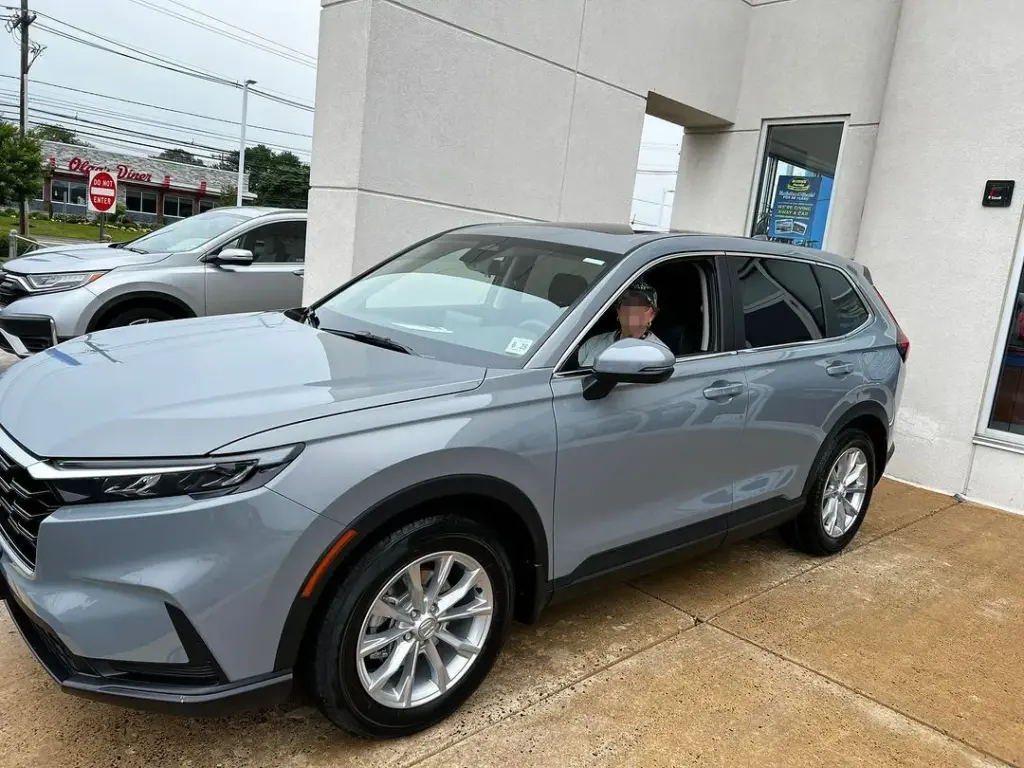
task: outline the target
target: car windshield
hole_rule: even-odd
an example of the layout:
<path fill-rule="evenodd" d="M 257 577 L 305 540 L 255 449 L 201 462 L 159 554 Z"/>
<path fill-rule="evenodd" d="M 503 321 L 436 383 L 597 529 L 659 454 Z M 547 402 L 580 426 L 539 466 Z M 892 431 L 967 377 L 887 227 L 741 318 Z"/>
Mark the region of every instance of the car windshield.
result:
<path fill-rule="evenodd" d="M 456 233 L 439 236 L 394 258 L 314 308 L 322 329 L 375 334 L 399 343 L 416 354 L 468 364 L 504 368 L 520 368 L 569 309 L 621 258 L 620 254 L 516 238 Z"/>
<path fill-rule="evenodd" d="M 236 213 L 211 211 L 199 215 L 183 219 L 131 242 L 127 247 L 150 253 L 178 253 L 192 250 L 201 246 L 247 220 L 246 216 Z"/>

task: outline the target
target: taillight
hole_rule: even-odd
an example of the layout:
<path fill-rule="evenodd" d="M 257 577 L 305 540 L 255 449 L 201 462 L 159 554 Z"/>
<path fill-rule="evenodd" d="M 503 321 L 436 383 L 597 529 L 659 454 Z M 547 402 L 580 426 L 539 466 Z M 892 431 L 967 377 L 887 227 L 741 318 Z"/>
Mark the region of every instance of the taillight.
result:
<path fill-rule="evenodd" d="M 910 340 L 903 331 L 890 308 L 876 286 L 874 286 L 876 293 L 891 316 L 896 327 L 896 341 L 898 350 L 903 361 L 906 362 L 909 355 L 910 347 Z"/>

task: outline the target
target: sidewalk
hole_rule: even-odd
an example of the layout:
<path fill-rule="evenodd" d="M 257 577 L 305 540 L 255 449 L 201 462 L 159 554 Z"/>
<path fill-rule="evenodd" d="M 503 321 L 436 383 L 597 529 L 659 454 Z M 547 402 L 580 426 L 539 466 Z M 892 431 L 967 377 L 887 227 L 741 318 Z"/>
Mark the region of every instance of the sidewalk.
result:
<path fill-rule="evenodd" d="M 191 721 L 125 711 L 61 695 L 22 645 L 4 613 L 0 611 L 0 766 L 224 766 L 633 766 L 708 765 L 737 766 L 975 766 L 1024 765 L 1024 557 L 1024 519 L 884 480 L 852 549 L 825 561 L 796 554 L 771 535 L 550 610 L 536 627 L 517 627 L 489 680 L 459 713 L 429 732 L 399 742 L 362 742 L 345 737 L 307 705 L 216 721 Z"/>

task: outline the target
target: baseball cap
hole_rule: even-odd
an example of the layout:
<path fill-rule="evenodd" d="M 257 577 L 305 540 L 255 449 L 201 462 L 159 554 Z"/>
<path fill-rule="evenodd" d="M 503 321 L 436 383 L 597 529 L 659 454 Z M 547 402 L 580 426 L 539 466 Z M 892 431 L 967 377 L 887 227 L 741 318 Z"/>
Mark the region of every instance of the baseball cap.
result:
<path fill-rule="evenodd" d="M 618 302 L 620 305 L 637 306 L 648 306 L 652 308 L 657 308 L 657 294 L 653 287 L 642 278 L 632 284 L 620 297 Z"/>

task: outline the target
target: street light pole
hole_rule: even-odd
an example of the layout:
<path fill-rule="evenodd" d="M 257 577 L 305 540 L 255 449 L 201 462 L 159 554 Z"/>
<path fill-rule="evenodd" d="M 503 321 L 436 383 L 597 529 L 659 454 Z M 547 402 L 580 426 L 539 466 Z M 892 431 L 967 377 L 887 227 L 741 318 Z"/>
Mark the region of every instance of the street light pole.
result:
<path fill-rule="evenodd" d="M 20 31 L 20 136 L 24 139 L 27 130 L 29 54 L 29 26 L 32 22 L 28 7 L 28 0 L 21 0 Z M 19 203 L 19 231 L 22 236 L 28 236 L 27 202 L 23 196 Z"/>
<path fill-rule="evenodd" d="M 239 155 L 237 187 L 237 206 L 241 207 L 243 204 L 243 190 L 245 161 L 246 141 L 247 109 L 248 92 L 249 86 L 257 82 L 253 80 L 246 80 L 243 85 L 241 127 Z"/>

